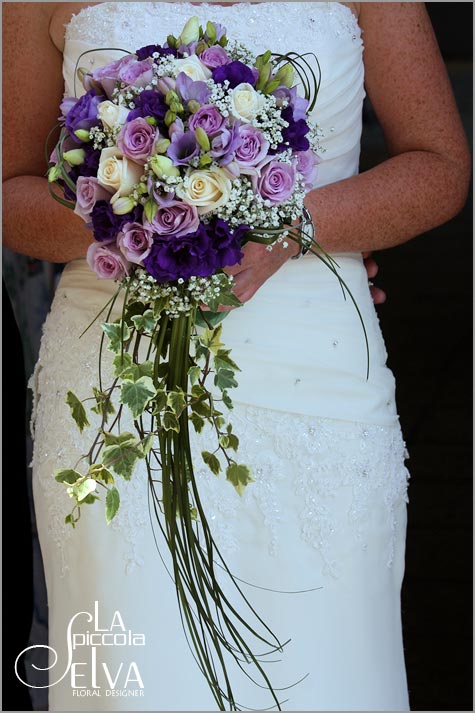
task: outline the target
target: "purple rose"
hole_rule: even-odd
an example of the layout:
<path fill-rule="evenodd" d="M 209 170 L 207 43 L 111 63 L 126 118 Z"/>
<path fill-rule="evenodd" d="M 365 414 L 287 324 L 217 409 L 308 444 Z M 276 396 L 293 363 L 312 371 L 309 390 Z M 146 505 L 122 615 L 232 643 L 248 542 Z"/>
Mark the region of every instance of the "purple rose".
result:
<path fill-rule="evenodd" d="M 216 83 L 223 84 L 225 80 L 229 80 L 229 87 L 234 88 L 242 83 L 247 83 L 254 86 L 258 77 L 258 72 L 253 70 L 242 62 L 236 60 L 224 65 L 218 67 L 213 71 L 212 76 L 213 79 Z"/>
<path fill-rule="evenodd" d="M 103 245 L 96 243 L 89 245 L 86 258 L 89 265 L 94 271 L 100 279 L 104 279 L 119 280 L 129 273 L 130 264 L 115 245 Z"/>
<path fill-rule="evenodd" d="M 143 90 L 135 99 L 135 109 L 131 110 L 127 117 L 127 123 L 138 117 L 152 117 L 156 119 L 158 123 L 163 123 L 168 107 L 162 94 L 152 90 Z"/>
<path fill-rule="evenodd" d="M 288 199 L 291 195 L 294 188 L 296 176 L 296 171 L 293 165 L 276 161 L 270 161 L 262 170 L 260 178 L 257 181 L 257 190 L 264 200 L 268 200 L 271 205 L 277 205 Z"/>
<path fill-rule="evenodd" d="M 216 252 L 212 249 L 207 227 L 203 224 L 199 224 L 196 232 L 176 239 L 164 238 L 155 239 L 150 253 L 144 261 L 145 268 L 159 283 L 173 281 L 179 278 L 186 280 L 193 276 L 208 276 L 216 270 L 213 260 Z"/>
<path fill-rule="evenodd" d="M 265 138 L 260 130 L 250 125 L 244 125 L 240 127 L 239 132 L 242 142 L 236 152 L 235 159 L 238 165 L 248 167 L 256 167 L 267 155 L 269 150 L 270 144 Z"/>
<path fill-rule="evenodd" d="M 90 216 L 96 202 L 100 200 L 108 200 L 111 195 L 104 186 L 101 186 L 96 178 L 92 176 L 79 176 L 76 185 L 76 205 L 74 209 L 74 213 L 81 217 L 86 223 L 89 222 Z"/>
<path fill-rule="evenodd" d="M 118 236 L 117 242 L 121 251 L 129 261 L 136 264 L 143 265 L 143 260 L 149 255 L 153 242 L 153 232 L 149 229 L 141 224 L 136 222 L 131 222 L 124 225 Z"/>
<path fill-rule="evenodd" d="M 197 102 L 202 105 L 207 102 L 211 94 L 211 92 L 204 81 L 195 81 L 184 72 L 180 72 L 176 79 L 176 90 L 180 96 L 184 105 L 185 105 L 192 100 Z"/>
<path fill-rule="evenodd" d="M 108 200 L 100 200 L 95 203 L 91 215 L 94 237 L 97 241 L 107 243 L 115 240 L 123 225 L 130 222 L 140 222 L 141 216 L 143 209 L 138 206 L 131 212 L 123 215 L 117 215 L 113 213 L 112 206 Z"/>
<path fill-rule="evenodd" d="M 177 238 L 194 232 L 198 229 L 199 223 L 197 208 L 182 201 L 171 201 L 161 203 L 152 222 L 145 224 L 146 228 L 151 230 L 161 238 L 166 238 L 170 237 Z"/>
<path fill-rule="evenodd" d="M 158 45 L 148 45 L 138 49 L 135 53 L 138 60 L 141 61 L 151 57 L 154 53 L 158 53 L 159 57 L 169 55 L 177 56 L 177 51 L 173 48 L 165 47 Z"/>
<path fill-rule="evenodd" d="M 91 77 L 93 84 L 101 86 L 108 99 L 111 99 L 113 91 L 116 87 L 118 82 L 119 72 L 128 65 L 136 61 L 134 55 L 129 54 L 120 59 L 108 64 L 93 71 L 91 75 L 85 75 Z"/>
<path fill-rule="evenodd" d="M 127 123 L 122 127 L 117 139 L 117 145 L 122 154 L 136 162 L 145 162 L 149 156 L 153 154 L 157 132 L 155 128 L 146 122 L 144 118 L 138 117 Z"/>
<path fill-rule="evenodd" d="M 120 68 L 118 75 L 120 81 L 128 85 L 132 85 L 136 87 L 144 87 L 150 84 L 153 77 L 153 59 L 147 59 L 142 61 L 138 61 L 136 60 Z"/>
<path fill-rule="evenodd" d="M 217 133 L 223 124 L 225 119 L 215 105 L 207 104 L 203 106 L 194 114 L 189 119 L 189 127 L 194 131 L 197 127 L 201 127 L 209 137 Z"/>
<path fill-rule="evenodd" d="M 211 149 L 208 154 L 213 158 L 219 159 L 219 164 L 222 166 L 227 165 L 235 159 L 236 152 L 243 142 L 239 130 L 239 125 L 236 123 L 229 128 L 223 128 L 211 139 Z"/>
<path fill-rule="evenodd" d="M 98 123 L 98 105 L 104 100 L 104 96 L 97 95 L 92 89 L 78 99 L 74 105 L 70 107 L 65 120 L 65 124 L 72 139 L 77 143 L 81 143 L 80 139 L 74 136 L 74 132 L 79 129 L 83 129 L 88 130 Z"/>
<path fill-rule="evenodd" d="M 215 45 L 208 48 L 201 52 L 199 56 L 200 60 L 210 69 L 212 70 L 220 66 L 230 63 L 230 58 L 225 49 L 219 45 Z"/>
<path fill-rule="evenodd" d="M 305 181 L 304 187 L 307 192 L 314 188 L 318 173 L 317 164 L 321 161 L 313 151 L 309 149 L 308 151 L 296 153 L 297 161 L 297 170 L 303 177 Z"/>
<path fill-rule="evenodd" d="M 194 133 L 190 131 L 182 133 L 177 128 L 172 135 L 171 139 L 171 143 L 167 150 L 168 157 L 172 159 L 174 165 L 188 165 L 192 158 L 196 157 L 199 153 L 199 148 Z"/>

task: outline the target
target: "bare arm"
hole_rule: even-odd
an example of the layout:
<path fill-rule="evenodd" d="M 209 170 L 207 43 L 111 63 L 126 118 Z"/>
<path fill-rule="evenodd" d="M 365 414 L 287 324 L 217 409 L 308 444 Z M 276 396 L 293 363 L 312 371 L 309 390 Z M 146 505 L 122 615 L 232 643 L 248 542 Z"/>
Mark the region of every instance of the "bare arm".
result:
<path fill-rule="evenodd" d="M 50 38 L 49 27 L 56 3 L 4 3 L 3 8 L 3 60 L 5 69 L 3 77 L 3 244 L 14 251 L 54 262 L 64 262 L 84 256 L 93 234 L 86 229 L 83 221 L 71 211 L 53 200 L 50 195 L 45 173 L 44 143 L 49 131 L 56 123 L 63 91 L 62 56 Z M 77 11 L 78 5 L 74 4 L 73 10 Z"/>
<path fill-rule="evenodd" d="M 317 189 L 310 194 L 306 202 L 318 227 L 318 240 L 329 251 L 367 251 L 394 246 L 447 221 L 460 211 L 466 201 L 471 165 L 469 151 L 446 71 L 423 3 L 360 3 L 360 24 L 363 30 L 366 88 L 383 130 L 390 158 L 373 169 L 354 177 Z"/>

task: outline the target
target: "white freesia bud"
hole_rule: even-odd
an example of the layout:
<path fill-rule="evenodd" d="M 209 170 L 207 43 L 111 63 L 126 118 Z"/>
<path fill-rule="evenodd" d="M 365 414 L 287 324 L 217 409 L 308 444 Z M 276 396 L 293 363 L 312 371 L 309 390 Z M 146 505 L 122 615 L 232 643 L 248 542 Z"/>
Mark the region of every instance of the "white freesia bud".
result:
<path fill-rule="evenodd" d="M 90 140 L 89 131 L 84 129 L 79 129 L 75 131 L 74 132 L 75 135 L 80 141 L 87 142 Z"/>
<path fill-rule="evenodd" d="M 115 201 L 113 197 L 111 200 L 112 205 L 113 213 L 117 215 L 123 215 L 130 212 L 134 209 L 135 205 L 134 199 L 129 196 L 122 197 L 118 197 Z"/>
<path fill-rule="evenodd" d="M 66 162 L 71 166 L 79 166 L 84 162 L 85 158 L 85 151 L 82 149 L 73 149 L 63 153 L 63 157 Z"/>
<path fill-rule="evenodd" d="M 199 38 L 199 18 L 196 16 L 194 16 L 188 20 L 183 29 L 178 39 L 177 43 L 178 45 L 183 44 L 187 45 L 193 42 L 196 42 Z"/>
<path fill-rule="evenodd" d="M 171 159 L 165 156 L 161 155 L 155 155 L 149 162 L 150 167 L 158 178 L 173 177 L 178 177 L 180 174 L 179 169 L 175 167 Z"/>
<path fill-rule="evenodd" d="M 122 105 L 118 105 L 108 100 L 98 104 L 97 111 L 98 109 L 98 117 L 107 128 L 113 128 L 118 125 L 121 126 L 126 123 L 126 120 L 129 113 L 129 109 Z"/>

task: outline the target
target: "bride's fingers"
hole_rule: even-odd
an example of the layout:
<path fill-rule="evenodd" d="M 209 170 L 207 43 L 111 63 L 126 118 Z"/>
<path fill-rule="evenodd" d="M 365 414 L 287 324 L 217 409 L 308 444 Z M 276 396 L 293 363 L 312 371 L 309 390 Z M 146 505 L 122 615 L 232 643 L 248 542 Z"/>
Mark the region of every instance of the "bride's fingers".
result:
<path fill-rule="evenodd" d="M 373 278 L 378 274 L 379 268 L 377 264 L 374 259 L 370 258 L 366 258 L 364 261 L 365 268 L 367 272 L 368 278 L 371 279 Z"/>
<path fill-rule="evenodd" d="M 374 304 L 378 305 L 379 304 L 383 304 L 386 300 L 386 293 L 381 289 L 371 284 L 370 289 L 371 294 Z"/>

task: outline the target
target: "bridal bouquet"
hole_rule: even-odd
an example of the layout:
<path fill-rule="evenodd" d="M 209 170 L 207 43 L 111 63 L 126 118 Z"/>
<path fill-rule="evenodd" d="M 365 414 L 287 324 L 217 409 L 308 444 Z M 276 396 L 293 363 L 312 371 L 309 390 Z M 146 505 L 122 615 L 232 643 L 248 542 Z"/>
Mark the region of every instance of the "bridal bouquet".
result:
<path fill-rule="evenodd" d="M 285 249 L 291 239 L 315 253 L 335 272 L 333 261 L 316 244 L 303 200 L 315 181 L 319 131 L 308 119 L 320 86 L 306 56 L 267 52 L 257 57 L 238 42 L 228 42 L 225 28 L 209 21 L 203 29 L 196 17 L 190 19 L 178 37 L 169 36 L 164 44 L 146 46 L 90 73 L 77 68 L 86 92 L 79 98 L 65 97 L 61 105 L 60 136 L 49 161 L 48 180 L 62 188 L 62 196 L 52 191 L 54 197 L 84 219 L 96 239 L 87 252 L 87 262 L 101 279 L 116 280 L 117 288 L 104 323 L 99 362 L 105 338 L 113 355 L 113 382 L 105 384 L 99 363 L 99 383 L 93 391 L 93 410 L 102 417 L 102 424 L 81 466 L 55 472 L 56 480 L 65 485 L 76 504 L 65 520 L 75 527 L 82 508 L 105 494 L 105 517 L 110 523 L 121 505 L 115 478 L 131 479 L 137 460 L 145 463 L 157 521 L 170 550 L 179 605 L 192 640 L 196 658 L 221 710 L 225 701 L 236 706 L 223 655 L 225 649 L 239 663 L 254 663 L 281 708 L 260 662 L 247 643 L 236 623 L 276 651 L 281 645 L 250 605 L 222 558 L 210 532 L 194 475 L 188 428 L 200 431 L 209 423 L 215 434 L 215 449 L 200 454 L 214 476 L 224 469 L 226 478 L 240 495 L 253 478 L 248 466 L 235 459 L 239 440 L 221 410 L 233 408 L 229 390 L 236 385 L 237 367 L 221 340 L 223 309 L 240 306 L 233 292 L 233 279 L 223 269 L 240 262 L 247 241 L 266 243 L 270 249 Z M 215 561 L 227 573 L 257 619 L 272 637 L 257 633 L 226 598 L 215 576 Z M 66 398 L 80 430 L 89 424 L 84 403 L 70 390 Z M 123 432 L 119 427 L 124 407 L 132 414 L 135 432 Z M 121 318 L 108 321 L 119 292 L 123 295 Z M 305 96 L 297 94 L 296 74 Z"/>

